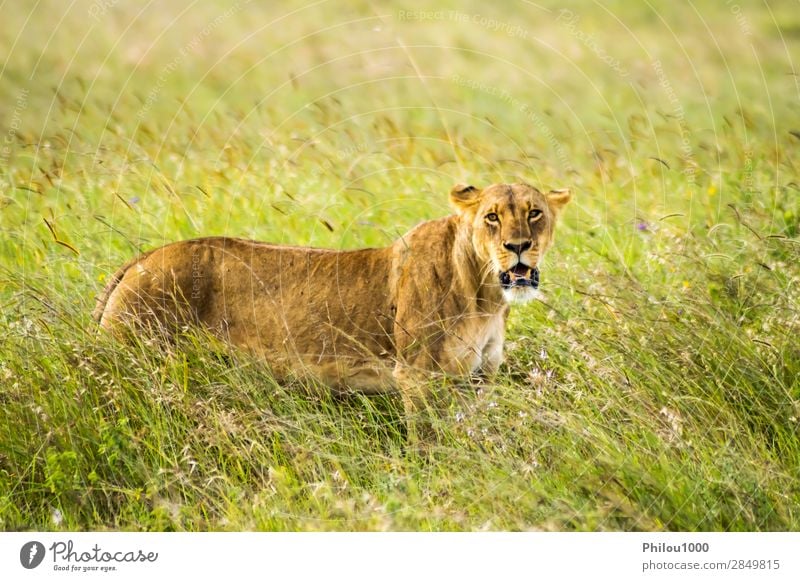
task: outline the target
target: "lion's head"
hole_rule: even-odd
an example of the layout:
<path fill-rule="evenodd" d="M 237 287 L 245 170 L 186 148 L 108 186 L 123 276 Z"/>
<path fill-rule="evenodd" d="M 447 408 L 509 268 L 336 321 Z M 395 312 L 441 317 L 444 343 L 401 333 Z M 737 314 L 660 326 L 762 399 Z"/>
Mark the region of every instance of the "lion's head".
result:
<path fill-rule="evenodd" d="M 496 184 L 483 189 L 459 184 L 451 190 L 450 198 L 464 226 L 470 234 L 474 249 L 483 270 L 492 274 L 492 278 L 502 287 L 503 295 L 508 302 L 524 302 L 537 297 L 539 282 L 539 264 L 545 252 L 553 242 L 555 221 L 561 210 L 571 197 L 569 190 L 557 190 L 544 194 L 534 187 L 524 184 Z"/>

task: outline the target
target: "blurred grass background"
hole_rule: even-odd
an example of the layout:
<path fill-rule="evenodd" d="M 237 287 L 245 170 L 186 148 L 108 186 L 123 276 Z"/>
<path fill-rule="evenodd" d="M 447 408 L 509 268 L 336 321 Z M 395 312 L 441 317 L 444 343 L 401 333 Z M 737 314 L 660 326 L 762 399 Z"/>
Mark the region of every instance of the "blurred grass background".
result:
<path fill-rule="evenodd" d="M 125 0 L 44 2 L 2 8 L 0 35 L 0 527 L 5 529 L 286 530 L 372 529 L 798 530 L 800 381 L 798 232 L 800 228 L 798 44 L 800 16 L 795 2 L 592 3 L 366 2 L 331 3 L 181 2 L 139 4 Z M 405 451 L 398 405 L 394 398 L 313 399 L 274 383 L 261 365 L 236 357 L 233 368 L 191 337 L 178 351 L 122 347 L 95 333 L 89 314 L 108 275 L 136 253 L 174 240 L 215 234 L 338 248 L 385 245 L 417 222 L 448 213 L 445 193 L 459 180 L 479 185 L 520 180 L 542 187 L 571 187 L 575 195 L 543 272 L 544 302 L 515 309 L 510 320 L 508 361 L 496 383 L 441 423 L 445 439 L 433 464 Z"/>

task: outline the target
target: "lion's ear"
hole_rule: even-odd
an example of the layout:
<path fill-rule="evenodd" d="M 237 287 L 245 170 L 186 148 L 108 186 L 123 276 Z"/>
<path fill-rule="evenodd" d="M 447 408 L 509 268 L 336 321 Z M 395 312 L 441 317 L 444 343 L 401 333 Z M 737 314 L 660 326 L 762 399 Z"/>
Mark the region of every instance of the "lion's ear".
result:
<path fill-rule="evenodd" d="M 481 190 L 471 185 L 457 184 L 450 190 L 450 200 L 451 204 L 458 213 L 462 213 L 474 207 L 477 203 L 481 194 Z"/>
<path fill-rule="evenodd" d="M 571 193 L 569 189 L 559 189 L 555 190 L 551 190 L 546 196 L 548 205 L 555 215 L 558 215 L 563 208 L 571 199 Z"/>

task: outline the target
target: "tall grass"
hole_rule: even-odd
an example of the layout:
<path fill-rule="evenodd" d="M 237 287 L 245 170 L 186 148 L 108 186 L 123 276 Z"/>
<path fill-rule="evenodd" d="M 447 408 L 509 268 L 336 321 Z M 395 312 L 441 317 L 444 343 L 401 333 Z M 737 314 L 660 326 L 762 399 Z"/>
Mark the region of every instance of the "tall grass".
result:
<path fill-rule="evenodd" d="M 1 529 L 250 530 L 798 530 L 800 523 L 800 308 L 797 75 L 789 42 L 800 25 L 791 3 L 738 11 L 717 3 L 652 8 L 619 2 L 560 13 L 559 6 L 460 4 L 423 18 L 417 5 L 356 3 L 268 8 L 250 3 L 151 6 L 48 2 L 3 12 L 0 39 L 8 54 L 0 79 L 3 145 L 0 167 L 0 522 Z M 402 407 L 394 396 L 337 398 L 274 381 L 263 365 L 191 331 L 177 345 L 119 344 L 98 331 L 89 316 L 96 295 L 113 269 L 141 250 L 195 235 L 229 235 L 338 248 L 384 245 L 418 222 L 447 213 L 446 193 L 453 182 L 520 181 L 548 187 L 570 186 L 575 194 L 542 272 L 545 300 L 512 311 L 506 362 L 498 378 L 438 422 L 442 438 L 431 461 L 406 447 Z"/>

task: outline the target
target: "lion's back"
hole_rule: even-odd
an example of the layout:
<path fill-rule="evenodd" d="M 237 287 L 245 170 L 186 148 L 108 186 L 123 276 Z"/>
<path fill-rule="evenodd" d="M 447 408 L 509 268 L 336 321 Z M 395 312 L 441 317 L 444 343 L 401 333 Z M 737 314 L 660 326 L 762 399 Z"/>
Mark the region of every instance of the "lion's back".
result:
<path fill-rule="evenodd" d="M 345 252 L 295 246 L 283 246 L 235 238 L 215 237 L 189 240 L 163 246 L 129 263 L 98 310 L 101 323 L 105 328 L 124 322 L 166 328 L 193 323 L 200 324 L 236 344 L 261 352 L 278 351 L 320 355 L 328 352 L 391 351 L 392 306 L 390 282 L 391 258 L 387 249 L 369 249 Z"/>

